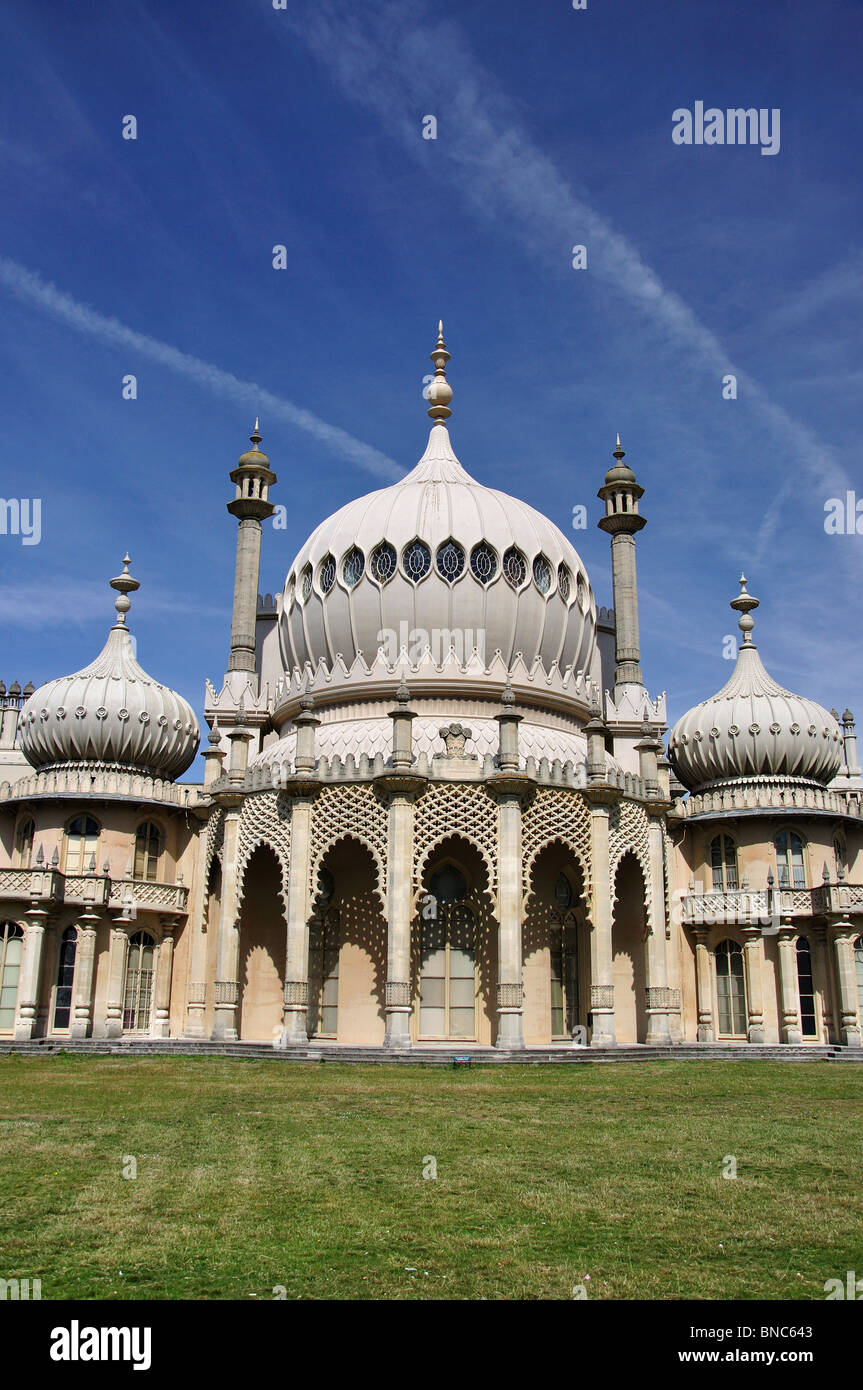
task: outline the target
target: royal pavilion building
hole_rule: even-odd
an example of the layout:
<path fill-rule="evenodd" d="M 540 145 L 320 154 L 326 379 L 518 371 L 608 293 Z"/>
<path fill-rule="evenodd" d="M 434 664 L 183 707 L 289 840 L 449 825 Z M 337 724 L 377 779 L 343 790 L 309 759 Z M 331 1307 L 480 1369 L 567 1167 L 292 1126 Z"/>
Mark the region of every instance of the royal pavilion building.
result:
<path fill-rule="evenodd" d="M 781 688 L 767 672 L 753 638 L 755 599 L 743 579 L 733 601 L 743 638 L 729 682 L 667 729 L 665 695 L 650 695 L 641 671 L 636 556 L 643 491 L 618 442 L 599 494 L 612 553 L 613 607 L 597 607 L 589 575 L 568 538 L 534 507 L 474 479 L 455 456 L 447 425 L 452 395 L 442 329 L 432 355 L 429 444 L 411 473 L 326 517 L 301 548 L 278 595 L 259 594 L 260 546 L 276 480 L 257 427 L 231 475 L 237 542 L 229 659 L 223 680 L 205 684 L 203 782 L 183 781 L 202 739 L 195 710 L 139 666 L 130 630 L 131 561 L 114 580 L 116 618 L 99 655 L 79 671 L 36 688 L 0 684 L 0 1046 L 276 1047 L 285 1056 L 471 1052 L 495 1056 L 574 1057 L 589 1049 L 782 1045 L 850 1056 L 860 1047 L 863 1006 L 863 787 L 853 719 Z"/>

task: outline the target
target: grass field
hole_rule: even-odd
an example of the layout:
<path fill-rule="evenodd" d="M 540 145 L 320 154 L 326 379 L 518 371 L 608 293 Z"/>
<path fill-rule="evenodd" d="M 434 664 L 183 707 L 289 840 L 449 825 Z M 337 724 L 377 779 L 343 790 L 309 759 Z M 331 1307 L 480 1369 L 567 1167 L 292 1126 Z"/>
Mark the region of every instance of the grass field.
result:
<path fill-rule="evenodd" d="M 179 1058 L 123 1059 L 73 1056 L 39 1059 L 0 1057 L 0 1278 L 42 1278 L 42 1298 L 271 1299 L 281 1285 L 287 1298 L 566 1299 L 583 1279 L 591 1298 L 824 1298 L 824 1280 L 863 1268 L 861 1154 L 863 1067 L 821 1064 L 660 1062 L 626 1065 L 450 1070 Z M 723 1159 L 736 1156 L 737 1179 L 722 1178 Z M 122 1176 L 129 1155 L 137 1160 L 137 1178 Z"/>

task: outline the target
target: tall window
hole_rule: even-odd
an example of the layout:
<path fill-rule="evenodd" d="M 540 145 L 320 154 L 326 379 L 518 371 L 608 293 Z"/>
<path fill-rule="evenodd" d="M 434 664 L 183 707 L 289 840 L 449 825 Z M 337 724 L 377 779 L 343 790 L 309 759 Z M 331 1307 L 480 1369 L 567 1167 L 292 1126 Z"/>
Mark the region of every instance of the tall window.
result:
<path fill-rule="evenodd" d="M 719 1035 L 726 1037 L 747 1037 L 747 1015 L 742 947 L 736 942 L 726 939 L 718 944 L 715 953 L 717 988 Z"/>
<path fill-rule="evenodd" d="M 89 816 L 79 816 L 70 822 L 66 831 L 65 874 L 83 874 L 88 872 L 92 857 L 98 852 L 99 824 Z"/>
<path fill-rule="evenodd" d="M 152 1001 L 155 945 L 153 938 L 144 932 L 137 932 L 130 939 L 126 966 L 123 1025 L 125 1031 L 146 1031 L 149 1027 Z"/>
<path fill-rule="evenodd" d="M 854 944 L 854 951 L 856 974 L 858 1005 L 858 1022 L 863 1023 L 863 936 L 857 938 Z"/>
<path fill-rule="evenodd" d="M 814 992 L 810 946 L 805 937 L 797 937 L 796 949 L 799 996 L 800 1002 L 801 1030 L 803 1038 L 813 1038 L 817 1036 Z"/>
<path fill-rule="evenodd" d="M 0 923 L 0 1030 L 7 1031 L 11 1030 L 14 1023 L 20 968 L 23 951 L 23 931 L 15 922 Z"/>
<path fill-rule="evenodd" d="M 161 851 L 161 836 L 158 826 L 151 822 L 146 822 L 138 827 L 136 834 L 134 864 L 134 878 L 155 881 L 157 877 L 159 855 Z"/>
<path fill-rule="evenodd" d="M 474 1039 L 476 1035 L 476 926 L 473 910 L 462 901 L 467 893 L 467 882 L 456 866 L 446 865 L 431 877 L 429 886 L 436 903 L 436 918 L 422 921 L 421 943 L 419 1036 L 429 1038 Z"/>
<path fill-rule="evenodd" d="M 32 855 L 35 832 L 35 824 L 32 818 L 28 817 L 20 825 L 16 833 L 15 846 L 15 867 L 22 868 L 30 868 L 32 863 Z"/>
<path fill-rule="evenodd" d="M 833 841 L 834 859 L 834 867 L 837 878 L 846 868 L 845 846 L 839 837 L 835 837 Z"/>
<path fill-rule="evenodd" d="M 797 833 L 784 831 L 775 838 L 778 872 L 778 888 L 806 888 L 806 883 L 803 852 L 803 841 Z"/>
<path fill-rule="evenodd" d="M 75 963 L 77 944 L 77 929 L 71 925 L 64 931 L 61 941 L 54 1005 L 53 1026 L 55 1030 L 66 1030 L 70 1024 Z"/>
<path fill-rule="evenodd" d="M 329 908 L 323 914 L 316 917 L 310 925 L 309 940 L 309 1033 L 313 1035 L 336 1038 L 338 1030 L 338 1008 L 340 929 L 340 916 L 338 908 Z"/>
<path fill-rule="evenodd" d="M 729 835 L 720 834 L 713 839 L 710 846 L 713 890 L 721 892 L 737 890 L 738 886 L 737 858 L 735 844 Z"/>
<path fill-rule="evenodd" d="M 550 961 L 551 965 L 551 1034 L 553 1039 L 571 1038 L 574 1027 L 578 1021 L 578 966 L 576 918 L 572 912 L 558 912 L 552 914 Z"/>

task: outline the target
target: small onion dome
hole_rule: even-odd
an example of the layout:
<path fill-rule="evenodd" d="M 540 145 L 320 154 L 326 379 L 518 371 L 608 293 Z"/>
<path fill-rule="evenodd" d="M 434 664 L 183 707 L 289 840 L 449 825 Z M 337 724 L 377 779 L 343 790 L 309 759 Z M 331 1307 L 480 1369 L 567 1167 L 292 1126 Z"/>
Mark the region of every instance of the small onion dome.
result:
<path fill-rule="evenodd" d="M 788 777 L 826 785 L 836 776 L 842 764 L 842 736 L 835 717 L 816 702 L 794 694 L 777 684 L 765 669 L 750 635 L 755 621 L 748 615 L 760 602 L 746 592 L 746 577 L 741 576 L 741 593 L 730 605 L 742 614 L 738 624 L 744 635 L 733 674 L 719 693 L 689 710 L 673 727 L 669 740 L 669 756 L 679 780 L 691 790 L 719 782 L 738 781 L 755 777 Z"/>
<path fill-rule="evenodd" d="M 259 421 L 256 417 L 253 433 L 249 437 L 253 448 L 240 456 L 237 467 L 261 467 L 269 469 L 270 463 L 268 456 L 258 447 L 262 441 L 262 437 L 259 431 Z"/>
<path fill-rule="evenodd" d="M 155 681 L 138 665 L 124 617 L 130 606 L 128 595 L 140 586 L 128 572 L 129 556 L 125 556 L 123 573 L 109 582 L 119 595 L 115 602 L 118 617 L 98 658 L 77 673 L 48 682 L 36 690 L 25 703 L 19 721 L 20 745 L 28 761 L 36 768 L 84 762 L 118 765 L 171 781 L 188 769 L 196 754 L 201 734 L 193 708 L 180 695 Z"/>

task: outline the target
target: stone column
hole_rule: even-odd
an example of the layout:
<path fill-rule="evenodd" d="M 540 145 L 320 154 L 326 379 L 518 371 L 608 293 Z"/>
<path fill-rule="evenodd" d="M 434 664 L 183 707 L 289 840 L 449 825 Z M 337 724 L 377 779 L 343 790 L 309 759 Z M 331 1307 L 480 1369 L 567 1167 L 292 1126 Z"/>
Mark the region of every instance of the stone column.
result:
<path fill-rule="evenodd" d="M 499 811 L 498 840 L 498 935 L 497 1034 L 495 1046 L 502 1049 L 524 1048 L 523 1023 L 522 924 L 522 916 L 521 797 L 524 789 L 519 786 L 508 792 L 500 787 L 501 779 L 497 779 Z"/>
<path fill-rule="evenodd" d="M 232 799 L 226 805 L 224 828 L 222 894 L 218 939 L 212 1040 L 225 1042 L 238 1041 L 237 1008 L 239 1000 L 239 929 L 237 891 L 237 854 L 241 798 Z"/>
<path fill-rule="evenodd" d="M 188 926 L 191 936 L 187 982 L 185 1037 L 192 1039 L 205 1039 L 205 1028 L 206 984 L 207 972 L 207 945 L 212 939 L 213 921 L 208 921 L 209 933 L 204 931 L 204 915 L 208 907 L 208 880 L 211 867 L 205 866 L 206 840 L 206 821 L 199 830 L 198 852 L 199 856 Z"/>
<path fill-rule="evenodd" d="M 85 1039 L 90 1037 L 92 1029 L 93 985 L 98 924 L 101 918 L 89 905 L 80 915 L 77 924 L 77 936 L 73 990 L 73 1004 L 70 1032 L 71 1039 Z"/>
<path fill-rule="evenodd" d="M 711 1042 L 715 1041 L 715 1031 L 713 1005 L 713 974 L 710 950 L 707 945 L 708 931 L 705 927 L 697 927 L 694 932 L 696 947 L 696 979 L 698 1023 L 697 1028 L 697 1042 Z"/>
<path fill-rule="evenodd" d="M 132 921 L 131 917 L 121 916 L 112 923 L 110 933 L 108 992 L 106 1010 L 105 1037 L 110 1038 L 118 1038 L 122 1036 L 123 1028 L 124 988 L 128 941 L 128 928 Z"/>
<path fill-rule="evenodd" d="M 853 943 L 858 933 L 847 918 L 840 918 L 832 923 L 834 931 L 834 949 L 838 986 L 840 1019 L 840 1036 L 843 1044 L 850 1047 L 861 1047 L 861 1020 L 859 1014 Z"/>
<path fill-rule="evenodd" d="M 780 973 L 780 997 L 782 1017 L 782 1042 L 789 1044 L 798 1044 L 803 1043 L 799 1009 L 799 993 L 797 973 L 796 936 L 790 922 L 783 922 L 778 937 L 778 945 Z"/>
<path fill-rule="evenodd" d="M 425 784 L 420 778 L 406 777 L 383 779 L 390 794 L 388 837 L 387 889 L 387 972 L 385 1005 L 386 1023 L 385 1047 L 395 1049 L 411 1047 L 410 1020 L 412 1009 L 410 969 L 410 941 L 412 909 L 414 797 Z"/>
<path fill-rule="evenodd" d="M 814 987 L 821 1003 L 821 1014 L 824 1042 L 831 1042 L 835 1040 L 832 1002 L 834 992 L 827 943 L 826 927 L 817 925 L 812 928 L 813 948 L 812 955 Z"/>
<path fill-rule="evenodd" d="M 614 1011 L 612 932 L 612 890 L 610 878 L 609 835 L 609 806 L 615 795 L 610 789 L 588 788 L 587 796 L 591 804 L 591 825 L 592 895 L 590 948 L 591 968 L 591 987 L 590 992 L 592 1024 L 591 1046 L 616 1046 Z"/>
<path fill-rule="evenodd" d="M 163 937 L 158 949 L 157 972 L 155 994 L 155 1018 L 153 1033 L 155 1037 L 170 1037 L 170 1014 L 174 941 L 173 934 L 177 924 L 175 918 L 162 918 Z"/>
<path fill-rule="evenodd" d="M 763 950 L 763 940 L 760 927 L 745 927 L 741 928 L 744 939 L 744 965 L 748 1012 L 748 1042 L 756 1044 L 763 1044 L 765 1040 L 763 1021 L 763 995 L 762 972 L 764 955 Z"/>
<path fill-rule="evenodd" d="M 50 913 L 35 900 L 26 913 L 28 920 L 24 941 L 18 991 L 18 1001 L 13 1033 L 14 1041 L 26 1041 L 33 1037 L 39 1002 L 44 937 Z"/>
<path fill-rule="evenodd" d="M 665 895 L 662 832 L 661 823 L 653 816 L 649 826 L 651 904 L 646 945 L 647 1003 L 647 1045 L 668 1045 L 671 1041 L 669 1018 L 669 995 L 667 971 L 665 922 Z"/>
<path fill-rule="evenodd" d="M 282 1046 L 305 1046 L 308 1042 L 308 979 L 309 921 L 311 910 L 309 883 L 310 873 L 312 798 L 309 789 L 292 788 L 295 794 L 291 810 L 291 845 L 288 882 L 286 969 L 284 988 L 283 1027 L 280 1042 Z"/>

